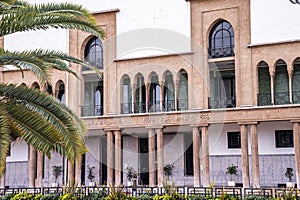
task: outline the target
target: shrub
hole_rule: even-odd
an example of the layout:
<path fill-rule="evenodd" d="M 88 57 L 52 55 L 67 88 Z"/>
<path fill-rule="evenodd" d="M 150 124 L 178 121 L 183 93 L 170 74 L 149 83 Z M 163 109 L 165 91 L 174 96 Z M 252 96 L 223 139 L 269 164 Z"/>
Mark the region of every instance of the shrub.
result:
<path fill-rule="evenodd" d="M 43 196 L 39 199 L 42 200 L 58 200 L 60 195 L 58 194 L 48 194 Z"/>

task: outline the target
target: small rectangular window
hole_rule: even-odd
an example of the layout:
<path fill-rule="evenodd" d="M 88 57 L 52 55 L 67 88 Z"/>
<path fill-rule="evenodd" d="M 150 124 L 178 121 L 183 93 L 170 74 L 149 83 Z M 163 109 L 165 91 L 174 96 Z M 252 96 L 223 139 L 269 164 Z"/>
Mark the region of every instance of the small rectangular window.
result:
<path fill-rule="evenodd" d="M 275 133 L 275 138 L 276 148 L 285 148 L 294 147 L 293 140 L 293 131 L 291 130 L 276 130 Z"/>
<path fill-rule="evenodd" d="M 227 133 L 228 143 L 228 148 L 241 148 L 241 137 L 240 132 L 229 132 Z"/>
<path fill-rule="evenodd" d="M 186 133 L 188 134 L 184 134 L 184 145 L 185 151 L 184 155 L 185 159 L 185 175 L 192 176 L 194 171 L 193 166 L 193 147 L 192 134 L 190 133 Z"/>

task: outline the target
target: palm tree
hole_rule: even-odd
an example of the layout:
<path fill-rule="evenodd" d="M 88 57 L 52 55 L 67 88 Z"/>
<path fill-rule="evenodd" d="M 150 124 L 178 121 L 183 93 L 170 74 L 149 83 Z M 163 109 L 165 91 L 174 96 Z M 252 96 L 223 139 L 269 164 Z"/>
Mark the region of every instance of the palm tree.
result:
<path fill-rule="evenodd" d="M 83 122 L 66 106 L 52 97 L 38 90 L 27 87 L 22 85 L 18 86 L 11 84 L 0 83 L 0 178 L 5 170 L 6 157 L 9 149 L 9 141 L 20 138 L 38 150 L 45 154 L 50 158 L 52 150 L 57 152 L 71 160 L 78 158 L 88 150 L 84 144 L 84 137 L 86 136 L 87 130 Z M 34 30 L 46 30 L 50 28 L 75 29 L 88 32 L 100 38 L 104 38 L 104 33 L 96 24 L 95 20 L 90 12 L 81 6 L 68 3 L 57 4 L 53 3 L 43 4 L 30 4 L 24 1 L 12 0 L 0 0 L 0 37 L 13 33 Z M 50 77 L 53 69 L 57 70 L 66 71 L 77 76 L 65 61 L 72 62 L 94 68 L 80 60 L 58 51 L 43 50 L 41 49 L 19 52 L 13 52 L 0 48 L 0 67 L 7 65 L 13 66 L 19 69 L 23 76 L 23 70 L 30 70 L 37 78 L 42 86 L 46 86 L 50 84 Z"/>

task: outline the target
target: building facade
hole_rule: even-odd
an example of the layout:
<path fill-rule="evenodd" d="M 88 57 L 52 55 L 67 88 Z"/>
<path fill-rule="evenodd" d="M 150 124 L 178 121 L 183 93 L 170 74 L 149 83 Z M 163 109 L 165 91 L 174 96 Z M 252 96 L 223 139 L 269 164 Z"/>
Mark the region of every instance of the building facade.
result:
<path fill-rule="evenodd" d="M 50 161 L 40 153 L 20 141 L 12 145 L 11 156 L 7 158 L 7 169 L 4 184 L 13 187 L 50 185 L 54 178 L 51 170 L 54 165 L 63 166 L 64 172 L 60 179 L 60 183 L 66 183 L 68 178 L 73 177 L 81 184 L 88 184 L 88 167 L 94 167 L 95 180 L 99 185 L 112 183 L 119 184 L 127 182 L 126 171 L 127 167 L 133 167 L 138 175 L 138 185 L 162 186 L 167 177 L 164 173 L 164 165 L 175 164 L 170 178 L 176 185 L 193 186 L 226 185 L 230 178 L 226 173 L 226 167 L 233 165 L 238 166 L 238 174 L 232 178 L 239 186 L 248 187 L 277 186 L 288 181 L 284 174 L 287 168 L 293 168 L 295 175 L 292 180 L 300 186 L 300 105 L 300 41 L 291 41 L 251 45 L 250 0 L 190 0 L 191 51 L 182 53 L 170 53 L 162 55 L 121 59 L 117 58 L 116 37 L 116 16 L 120 9 L 108 10 L 94 13 L 98 24 L 106 33 L 106 38 L 101 40 L 91 35 L 77 31 L 69 31 L 69 51 L 70 55 L 86 60 L 103 72 L 100 78 L 95 72 L 71 63 L 72 68 L 82 76 L 80 80 L 68 74 L 59 72 L 53 75 L 52 88 L 43 89 L 67 104 L 86 122 L 89 132 L 85 142 L 90 151 L 74 164 L 55 154 Z M 31 73 L 25 71 L 25 79 L 20 80 L 19 71 L 3 70 L 1 74 L 1 81 L 6 83 L 25 84 L 39 89 L 39 84 Z M 161 37 L 157 34 L 146 37 Z M 170 40 L 177 37 L 170 35 Z"/>

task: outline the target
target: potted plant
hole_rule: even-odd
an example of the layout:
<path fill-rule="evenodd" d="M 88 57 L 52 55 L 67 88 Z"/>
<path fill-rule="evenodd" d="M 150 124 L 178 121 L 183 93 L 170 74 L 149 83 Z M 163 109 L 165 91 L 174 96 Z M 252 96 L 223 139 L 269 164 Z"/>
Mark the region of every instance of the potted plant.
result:
<path fill-rule="evenodd" d="M 229 174 L 230 176 L 230 180 L 228 182 L 228 186 L 232 186 L 233 187 L 235 186 L 235 182 L 234 182 L 232 177 L 234 176 L 232 175 L 237 175 L 237 172 L 238 166 L 236 166 L 232 164 L 226 168 L 226 174 Z"/>
<path fill-rule="evenodd" d="M 89 185 L 91 187 L 95 187 L 95 183 L 94 180 L 95 176 L 94 171 L 95 167 L 94 166 L 90 167 L 91 166 L 87 165 L 87 170 L 88 174 L 87 178 L 90 180 Z"/>
<path fill-rule="evenodd" d="M 284 175 L 288 178 L 288 182 L 286 182 L 286 187 L 290 187 L 288 188 L 294 187 L 294 183 L 292 181 L 294 175 L 293 170 L 293 168 L 286 168 L 286 171 Z"/>
<path fill-rule="evenodd" d="M 172 164 L 167 164 L 165 165 L 163 171 L 164 169 L 164 173 L 167 177 L 167 181 L 169 181 L 169 177 L 172 175 L 172 171 L 174 167 L 174 163 L 170 163 Z"/>
<path fill-rule="evenodd" d="M 58 179 L 60 175 L 62 175 L 63 170 L 62 167 L 63 166 L 52 166 L 52 172 L 55 179 L 55 181 L 56 182 L 52 183 L 52 187 L 58 187 Z"/>
<path fill-rule="evenodd" d="M 133 184 L 134 179 L 138 178 L 137 177 L 137 173 L 134 169 L 133 167 L 126 167 L 126 171 L 127 175 L 126 173 L 127 179 L 127 186 L 132 186 Z"/>

